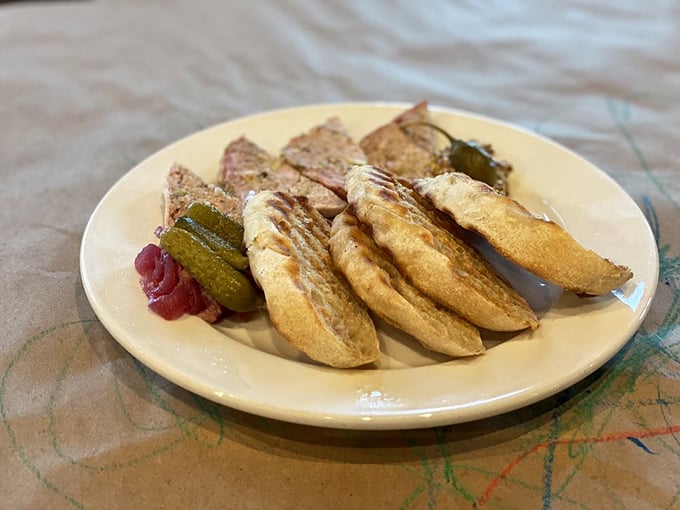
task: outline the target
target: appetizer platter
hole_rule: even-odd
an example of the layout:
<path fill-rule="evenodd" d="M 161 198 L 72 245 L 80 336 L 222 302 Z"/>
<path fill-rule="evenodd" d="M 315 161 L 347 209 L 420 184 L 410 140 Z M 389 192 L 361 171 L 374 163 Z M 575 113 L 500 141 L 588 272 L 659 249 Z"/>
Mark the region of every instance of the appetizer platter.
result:
<path fill-rule="evenodd" d="M 113 337 L 135 357 L 166 378 L 195 393 L 240 410 L 282 420 L 327 427 L 385 429 L 423 427 L 473 420 L 516 409 L 551 395 L 590 374 L 614 355 L 638 329 L 656 288 L 658 261 L 653 235 L 637 206 L 605 173 L 562 146 L 519 127 L 466 112 L 423 104 L 327 104 L 275 111 L 227 122 L 193 135 L 163 149 L 127 173 L 103 198 L 88 223 L 80 250 L 83 285 L 94 310 Z M 223 230 L 205 216 L 216 213 L 227 228 Z"/>

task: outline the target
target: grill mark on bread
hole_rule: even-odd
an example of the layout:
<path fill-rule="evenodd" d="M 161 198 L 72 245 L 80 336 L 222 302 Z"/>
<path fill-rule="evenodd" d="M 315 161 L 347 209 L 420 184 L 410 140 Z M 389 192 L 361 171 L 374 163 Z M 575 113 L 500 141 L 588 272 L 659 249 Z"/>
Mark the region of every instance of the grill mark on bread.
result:
<path fill-rule="evenodd" d="M 276 247 L 280 249 L 280 253 L 290 255 L 311 247 L 313 251 L 326 250 L 327 240 L 330 234 L 330 229 L 322 228 L 326 224 L 325 219 L 319 223 L 311 221 L 311 217 L 315 212 L 306 199 L 295 199 L 292 195 L 276 191 L 273 198 L 267 201 L 267 205 L 279 214 L 272 217 L 273 222 L 278 230 L 283 236 L 276 239 Z M 329 262 L 320 256 L 308 259 L 304 258 L 302 262 L 309 267 L 309 271 L 303 271 L 299 266 L 295 265 L 295 272 L 302 278 L 308 278 L 325 271 L 324 262 Z"/>
<path fill-rule="evenodd" d="M 379 196 L 385 200 L 391 202 L 395 205 L 400 207 L 404 212 L 407 210 L 406 207 L 400 206 L 400 202 L 398 194 L 392 190 L 385 188 L 381 188 L 379 192 Z"/>

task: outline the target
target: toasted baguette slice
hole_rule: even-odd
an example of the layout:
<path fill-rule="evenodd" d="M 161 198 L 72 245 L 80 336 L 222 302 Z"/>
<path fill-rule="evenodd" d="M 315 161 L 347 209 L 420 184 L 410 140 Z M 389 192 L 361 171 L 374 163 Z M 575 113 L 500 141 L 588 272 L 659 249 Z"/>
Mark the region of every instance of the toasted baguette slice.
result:
<path fill-rule="evenodd" d="M 166 178 L 166 184 L 163 191 L 164 203 L 164 217 L 163 226 L 168 227 L 172 226 L 176 218 L 185 214 L 189 206 L 195 201 L 204 202 L 216 208 L 238 223 L 242 223 L 240 201 L 233 196 L 229 195 L 222 189 L 206 182 L 192 171 L 178 163 L 172 163 Z"/>
<path fill-rule="evenodd" d="M 516 201 L 500 194 L 484 183 L 477 181 L 462 173 L 450 173 L 414 181 L 414 188 L 429 200 L 438 209 L 448 214 L 462 227 L 478 233 L 487 240 L 499 253 L 520 266 L 552 283 L 582 295 L 601 295 L 619 287 L 633 276 L 630 268 L 612 263 L 611 261 L 584 247 L 560 226 L 553 222 L 533 214 Z"/>
<path fill-rule="evenodd" d="M 357 294 L 374 313 L 390 324 L 414 337 L 427 349 L 456 357 L 476 355 L 485 352 L 478 329 L 473 325 L 450 310 L 436 303 L 403 278 L 386 253 L 364 232 L 360 228 L 356 217 L 346 210 L 333 219 L 330 242 L 330 252 L 336 265 L 344 274 Z"/>
<path fill-rule="evenodd" d="M 476 325 L 487 329 L 501 331 L 514 331 L 538 326 L 537 317 L 527 303 L 508 283 L 503 280 L 482 256 L 472 246 L 449 230 L 433 208 L 420 202 L 415 191 L 398 182 L 391 174 L 378 168 L 367 165 L 354 167 L 348 174 L 346 179 L 349 204 L 360 221 L 370 227 L 372 236 L 376 243 L 389 252 L 400 271 L 415 286 L 438 302 L 447 306 Z"/>
<path fill-rule="evenodd" d="M 251 271 L 256 282 L 263 289 L 270 317 L 276 330 L 295 347 L 317 361 L 335 367 L 344 368 L 360 366 L 376 361 L 380 354 L 376 329 L 364 304 L 354 293 L 345 278 L 334 266 L 328 249 L 330 225 L 321 214 L 309 205 L 307 200 L 281 192 L 261 191 L 248 199 L 244 208 L 244 237 Z"/>

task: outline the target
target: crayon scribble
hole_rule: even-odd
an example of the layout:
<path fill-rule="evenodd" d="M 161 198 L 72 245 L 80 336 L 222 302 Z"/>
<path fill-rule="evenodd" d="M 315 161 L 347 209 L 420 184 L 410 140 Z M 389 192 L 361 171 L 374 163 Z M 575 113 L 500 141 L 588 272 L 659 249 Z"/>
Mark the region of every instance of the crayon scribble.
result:
<path fill-rule="evenodd" d="M 348 444 L 337 448 L 339 456 L 353 454 L 361 463 L 380 462 L 412 481 L 397 508 L 403 510 L 419 508 L 544 508 L 590 508 L 578 482 L 584 471 L 601 467 L 598 454 L 604 448 L 629 448 L 644 459 L 680 459 L 680 393 L 670 385 L 680 378 L 680 258 L 664 240 L 663 231 L 650 197 L 643 195 L 637 200 L 651 227 L 659 247 L 660 283 L 671 295 L 666 311 L 653 325 L 648 321 L 613 359 L 585 381 L 539 404 L 479 423 L 386 435 L 393 443 L 390 449 L 365 444 L 368 440 L 359 432 L 345 431 L 334 433 Z M 67 322 L 46 328 L 23 343 L 8 364 L 0 382 L 0 415 L 13 452 L 36 480 L 69 507 L 84 509 L 86 495 L 61 485 L 49 475 L 45 466 L 57 460 L 63 468 L 77 470 L 80 476 L 104 477 L 115 471 L 137 469 L 183 445 L 206 450 L 228 448 L 231 443 L 260 449 L 262 444 L 235 426 L 237 413 L 188 392 L 174 399 L 179 390 L 136 360 L 127 357 L 120 364 L 110 363 L 115 375 L 113 393 L 116 415 L 131 431 L 158 436 L 163 439 L 127 452 L 128 457 L 101 463 L 72 455 L 59 432 L 58 412 L 78 355 L 93 348 L 86 340 L 104 333 L 100 322 L 94 319 Z M 43 399 L 45 443 L 40 454 L 27 450 L 13 421 L 12 405 L 24 396 L 10 390 L 22 371 L 30 371 L 31 357 L 58 342 L 59 367 Z M 602 110 L 629 146 L 631 157 L 635 160 L 653 188 L 676 211 L 680 205 L 657 178 L 630 126 L 631 105 L 604 98 Z M 285 424 L 251 417 L 272 448 L 315 453 L 314 446 L 279 434 Z M 130 390 L 122 381 L 134 380 L 140 383 L 140 391 L 156 411 L 153 422 L 135 415 L 128 404 Z M 599 481 L 615 507 L 630 508 L 616 482 Z M 671 493 L 655 495 L 659 507 L 680 508 L 680 482 Z M 576 101 L 561 107 L 535 125 L 541 130 L 549 128 L 551 120 L 581 105 Z M 469 440 L 479 442 L 479 450 L 461 448 Z M 494 465 L 481 451 L 485 446 L 496 459 Z M 616 419 L 627 417 L 625 429 Z M 484 442 L 484 435 L 502 438 Z M 398 454 L 405 451 L 407 460 L 402 460 Z M 507 502 L 508 490 L 515 501 Z"/>

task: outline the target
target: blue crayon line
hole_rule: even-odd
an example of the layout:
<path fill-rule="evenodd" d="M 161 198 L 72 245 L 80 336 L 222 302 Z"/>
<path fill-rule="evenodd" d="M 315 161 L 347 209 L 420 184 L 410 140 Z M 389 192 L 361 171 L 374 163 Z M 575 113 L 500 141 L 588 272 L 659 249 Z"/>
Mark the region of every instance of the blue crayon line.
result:
<path fill-rule="evenodd" d="M 551 441 L 547 448 L 544 458 L 543 475 L 543 493 L 542 498 L 543 506 L 543 510 L 548 510 L 551 508 L 552 496 L 552 488 L 553 466 L 555 455 L 555 450 L 558 443 L 554 440 L 557 438 L 559 426 L 559 417 L 556 411 L 553 415 L 552 425 L 550 433 L 550 437 Z"/>
<path fill-rule="evenodd" d="M 651 455 L 657 455 L 649 449 L 639 438 L 628 436 L 627 439 L 647 453 Z"/>

